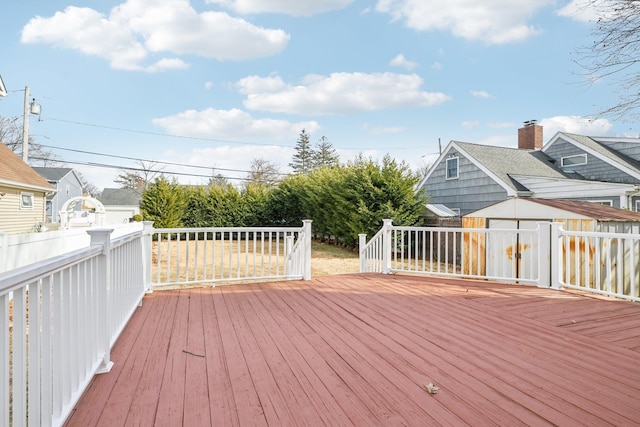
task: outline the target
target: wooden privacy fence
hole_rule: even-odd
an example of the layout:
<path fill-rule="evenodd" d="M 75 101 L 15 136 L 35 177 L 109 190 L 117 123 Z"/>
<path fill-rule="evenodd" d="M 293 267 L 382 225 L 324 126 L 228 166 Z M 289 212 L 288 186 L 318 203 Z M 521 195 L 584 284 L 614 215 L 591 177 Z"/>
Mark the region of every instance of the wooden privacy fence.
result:
<path fill-rule="evenodd" d="M 365 235 L 360 235 L 360 272 L 429 274 L 494 280 L 536 285 L 542 287 L 582 289 L 586 291 L 633 300 L 640 301 L 640 235 L 627 233 L 589 232 L 564 231 L 559 223 L 539 222 L 536 229 L 520 229 L 413 227 L 394 226 L 391 220 L 385 220 L 382 228 L 368 243 Z"/>

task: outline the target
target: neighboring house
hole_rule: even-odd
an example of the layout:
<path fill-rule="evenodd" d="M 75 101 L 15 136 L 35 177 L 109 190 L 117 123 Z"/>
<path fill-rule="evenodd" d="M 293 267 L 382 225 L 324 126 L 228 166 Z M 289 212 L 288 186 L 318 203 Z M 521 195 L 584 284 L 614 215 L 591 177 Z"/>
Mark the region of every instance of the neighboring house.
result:
<path fill-rule="evenodd" d="M 105 208 L 105 224 L 109 224 L 130 222 L 135 214 L 140 214 L 140 204 L 142 197 L 141 190 L 135 189 L 127 189 L 105 188 L 98 198 Z"/>
<path fill-rule="evenodd" d="M 41 229 L 42 224 L 46 222 L 46 199 L 49 194 L 54 194 L 56 189 L 52 186 L 33 169 L 5 145 L 0 142 L 0 232 L 13 233 L 36 231 Z"/>
<path fill-rule="evenodd" d="M 629 173 L 626 179 L 615 171 L 621 168 L 627 173 L 639 161 L 628 158 L 633 151 L 629 146 L 640 149 L 639 139 L 615 139 L 621 148 L 625 141 L 625 154 L 607 157 L 608 162 L 601 162 L 610 166 L 609 177 L 618 176 L 616 180 L 603 179 L 608 175 L 603 166 L 597 176 L 594 172 L 587 177 L 577 166 L 576 156 L 582 158 L 581 153 L 568 152 L 562 141 L 568 134 L 559 133 L 543 149 L 542 138 L 542 127 L 534 123 L 528 123 L 518 131 L 518 148 L 497 147 L 454 141 L 450 142 L 418 186 L 430 196 L 429 203 L 442 204 L 462 215 L 467 214 L 512 197 L 534 197 L 552 199 L 573 199 L 597 202 L 620 208 L 640 207 L 640 179 Z M 588 156 L 595 156 L 595 150 L 592 146 Z M 604 147 L 597 152 L 603 157 Z M 585 140 L 596 141 L 591 138 L 580 137 Z M 589 165 L 596 164 L 594 159 Z"/>
<path fill-rule="evenodd" d="M 70 168 L 54 167 L 32 167 L 37 172 L 53 186 L 57 189 L 56 193 L 47 197 L 47 203 L 46 210 L 48 222 L 56 223 L 60 222 L 59 213 L 63 205 L 69 200 L 75 197 L 79 197 L 83 196 L 83 187 L 82 182 L 77 174 L 77 172 Z"/>

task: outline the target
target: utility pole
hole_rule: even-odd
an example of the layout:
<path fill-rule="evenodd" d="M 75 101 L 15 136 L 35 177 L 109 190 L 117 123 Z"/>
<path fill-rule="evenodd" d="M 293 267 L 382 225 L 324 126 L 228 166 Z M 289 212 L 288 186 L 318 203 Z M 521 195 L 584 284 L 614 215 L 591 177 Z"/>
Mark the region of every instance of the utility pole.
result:
<path fill-rule="evenodd" d="M 26 163 L 28 163 L 28 150 L 29 128 L 29 112 L 30 114 L 29 105 L 30 90 L 29 86 L 25 86 L 24 104 L 23 127 L 23 133 L 22 156 L 22 160 Z"/>
<path fill-rule="evenodd" d="M 23 139 L 22 150 L 22 160 L 26 163 L 28 163 L 29 139 L 29 114 L 39 115 L 41 111 L 40 105 L 35 102 L 34 98 L 31 103 L 29 102 L 30 94 L 30 90 L 29 86 L 25 86 L 24 104 L 23 127 L 23 134 L 22 141 Z"/>

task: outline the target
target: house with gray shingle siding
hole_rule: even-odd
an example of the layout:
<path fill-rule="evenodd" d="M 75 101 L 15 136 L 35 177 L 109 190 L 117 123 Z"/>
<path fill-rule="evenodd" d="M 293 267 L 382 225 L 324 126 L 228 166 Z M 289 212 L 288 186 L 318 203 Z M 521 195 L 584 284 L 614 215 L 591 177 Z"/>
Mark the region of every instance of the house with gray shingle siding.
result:
<path fill-rule="evenodd" d="M 640 210 L 640 138 L 594 138 L 560 132 L 546 146 L 542 146 L 542 127 L 533 122 L 518 131 L 518 148 L 498 147 L 455 141 L 450 142 L 418 186 L 419 191 L 423 191 L 430 196 L 429 203 L 442 204 L 464 215 L 513 197 L 535 197 L 549 199 L 568 199 L 589 201 L 626 209 Z"/>
<path fill-rule="evenodd" d="M 37 172 L 53 186 L 57 191 L 53 194 L 47 197 L 46 213 L 48 222 L 59 223 L 59 212 L 63 205 L 70 199 L 83 196 L 84 188 L 81 180 L 76 171 L 70 168 L 56 167 L 32 167 Z"/>

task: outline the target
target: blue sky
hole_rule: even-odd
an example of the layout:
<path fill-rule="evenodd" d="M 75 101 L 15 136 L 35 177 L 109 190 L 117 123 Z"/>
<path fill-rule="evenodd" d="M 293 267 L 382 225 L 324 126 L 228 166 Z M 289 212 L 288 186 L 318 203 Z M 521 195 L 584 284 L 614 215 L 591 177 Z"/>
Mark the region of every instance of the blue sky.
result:
<path fill-rule="evenodd" d="M 638 134 L 630 125 L 593 116 L 601 108 L 617 101 L 613 89 L 602 82 L 584 86 L 575 62 L 575 49 L 590 43 L 589 11 L 567 0 L 280 0 L 127 0 L 114 1 L 22 0 L 4 9 L 0 37 L 3 55 L 0 72 L 9 93 L 0 100 L 0 115 L 13 118 L 22 116 L 25 85 L 42 108 L 42 115 L 30 118 L 30 133 L 38 143 L 45 145 L 99 188 L 111 187 L 120 170 L 76 164 L 89 162 L 135 168 L 134 158 L 178 163 L 202 168 L 164 165 L 164 172 L 242 177 L 254 158 L 270 161 L 286 173 L 299 132 L 304 128 L 314 144 L 324 135 L 335 147 L 344 162 L 361 153 L 379 159 L 387 153 L 415 168 L 436 159 L 439 138 L 443 147 L 451 140 L 515 147 L 518 127 L 531 118 L 543 125 L 545 142 L 560 130 L 599 136 Z M 208 181 L 203 177 L 180 175 L 180 182 L 198 184 Z M 79 151 L 118 156 L 100 156 Z"/>

